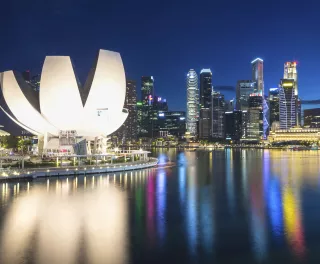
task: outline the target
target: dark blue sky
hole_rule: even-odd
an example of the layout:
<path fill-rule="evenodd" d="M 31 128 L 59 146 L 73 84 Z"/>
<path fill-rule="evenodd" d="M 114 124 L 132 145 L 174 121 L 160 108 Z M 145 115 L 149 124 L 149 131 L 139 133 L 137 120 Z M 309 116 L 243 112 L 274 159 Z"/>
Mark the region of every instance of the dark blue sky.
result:
<path fill-rule="evenodd" d="M 78 75 L 83 84 L 98 48 L 108 49 L 120 52 L 123 59 L 127 77 L 138 80 L 138 89 L 140 94 L 140 76 L 145 75 L 153 75 L 155 79 L 155 92 L 168 100 L 170 110 L 184 110 L 186 93 L 185 84 L 186 73 L 191 67 L 199 71 L 203 68 L 211 68 L 213 72 L 213 85 L 235 85 L 237 79 L 251 79 L 251 60 L 257 57 L 264 58 L 265 88 L 276 87 L 282 75 L 284 61 L 297 60 L 299 64 L 299 93 L 303 99 L 320 98 L 320 78 L 318 62 L 320 61 L 320 4 L 315 1 L 286 1 L 281 0 L 257 1 L 211 1 L 124 1 L 120 0 L 114 1 L 107 0 L 103 1 L 59 0 L 45 1 L 41 0 L 21 1 L 10 0 L 2 9 L 0 20 L 1 31 L 0 51 L 0 71 L 15 69 L 21 71 L 29 69 L 36 73 L 41 71 L 42 64 L 46 55 L 68 55 L 72 57 Z"/>

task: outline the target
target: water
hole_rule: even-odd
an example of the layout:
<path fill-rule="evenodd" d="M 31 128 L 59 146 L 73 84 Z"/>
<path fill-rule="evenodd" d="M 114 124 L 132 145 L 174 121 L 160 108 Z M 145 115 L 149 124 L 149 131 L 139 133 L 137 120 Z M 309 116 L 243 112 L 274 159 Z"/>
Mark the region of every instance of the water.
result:
<path fill-rule="evenodd" d="M 212 152 L 178 152 L 174 150 L 161 150 L 153 154 L 163 163 L 168 159 L 176 161 L 177 166 L 122 173 L 73 178 L 45 179 L 26 182 L 0 184 L 0 263 L 60 263 L 113 263 L 257 263 L 320 263 L 319 243 L 320 237 L 320 158 L 317 151 L 294 152 L 275 150 L 220 150 Z"/>

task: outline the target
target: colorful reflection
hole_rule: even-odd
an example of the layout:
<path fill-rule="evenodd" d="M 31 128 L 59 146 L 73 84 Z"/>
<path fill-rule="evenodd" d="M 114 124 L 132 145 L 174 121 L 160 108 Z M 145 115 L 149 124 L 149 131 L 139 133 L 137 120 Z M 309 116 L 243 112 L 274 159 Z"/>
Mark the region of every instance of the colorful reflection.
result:
<path fill-rule="evenodd" d="M 161 169 L 162 170 L 158 170 L 157 177 L 156 190 L 157 188 L 157 226 L 160 243 L 164 243 L 165 236 L 166 232 L 166 174 L 165 170 Z"/>
<path fill-rule="evenodd" d="M 301 215 L 300 202 L 298 198 L 294 193 L 293 189 L 286 185 L 283 191 L 283 212 L 284 222 L 286 233 L 286 237 L 294 252 L 298 257 L 303 258 L 305 253 L 305 246 L 303 228 Z"/>

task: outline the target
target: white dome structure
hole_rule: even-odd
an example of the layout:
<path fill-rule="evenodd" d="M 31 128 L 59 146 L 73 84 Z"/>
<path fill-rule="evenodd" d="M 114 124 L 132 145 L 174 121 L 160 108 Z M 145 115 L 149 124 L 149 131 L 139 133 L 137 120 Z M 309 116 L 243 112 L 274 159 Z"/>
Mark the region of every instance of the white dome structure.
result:
<path fill-rule="evenodd" d="M 40 88 L 40 92 L 36 92 L 30 85 L 24 81 L 21 75 L 13 71 L 6 71 L 0 74 L 0 107 L 5 114 L 11 119 L 23 128 L 35 135 L 42 136 L 50 135 L 55 136 L 59 136 L 60 131 L 76 131 L 77 136 L 86 137 L 95 137 L 106 136 L 114 132 L 123 124 L 126 119 L 128 114 L 126 109 L 123 109 L 126 88 L 125 83 L 125 73 L 121 57 L 119 53 L 105 50 L 100 50 L 84 86 L 80 88 L 70 57 L 66 56 L 46 56 L 41 75 Z"/>

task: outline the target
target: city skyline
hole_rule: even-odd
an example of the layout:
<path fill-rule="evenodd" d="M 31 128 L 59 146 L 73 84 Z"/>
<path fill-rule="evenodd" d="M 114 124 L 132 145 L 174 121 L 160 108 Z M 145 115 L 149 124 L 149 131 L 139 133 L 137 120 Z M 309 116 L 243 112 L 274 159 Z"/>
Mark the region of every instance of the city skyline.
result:
<path fill-rule="evenodd" d="M 159 3 L 155 3 L 151 6 L 147 1 L 112 3 L 102 2 L 93 4 L 88 1 L 57 1 L 53 4 L 33 2 L 33 3 L 10 1 L 3 7 L 8 11 L 0 18 L 6 38 L 0 45 L 3 54 L 0 64 L 0 71 L 15 69 L 22 71 L 29 69 L 35 73 L 39 73 L 43 63 L 42 58 L 47 55 L 70 55 L 74 60 L 78 72 L 80 81 L 84 83 L 85 77 L 89 71 L 94 51 L 100 48 L 118 51 L 123 57 L 127 78 L 138 81 L 143 76 L 155 76 L 155 93 L 165 96 L 169 102 L 174 102 L 177 110 L 185 110 L 185 78 L 188 70 L 192 68 L 198 73 L 203 68 L 211 68 L 213 75 L 213 85 L 236 86 L 237 80 L 250 80 L 252 75 L 247 69 L 254 58 L 259 57 L 264 60 L 264 81 L 265 91 L 272 87 L 278 87 L 279 80 L 283 75 L 283 63 L 289 61 L 297 61 L 299 69 L 299 95 L 303 100 L 319 99 L 318 86 L 320 79 L 317 74 L 317 63 L 320 57 L 316 52 L 320 39 L 317 35 L 318 29 L 316 21 L 319 3 L 310 3 L 302 9 L 295 5 L 286 5 L 283 1 L 273 6 L 271 2 L 254 5 L 232 1 L 232 9 L 229 3 L 206 3 L 206 9 L 201 5 L 170 3 L 170 8 L 165 8 Z M 273 11 L 275 7 L 278 13 L 298 14 L 295 18 L 295 27 L 291 27 L 291 20 L 284 20 Z M 22 43 L 19 38 L 33 40 Z M 189 24 L 191 14 L 194 22 Z M 295 41 L 290 40 L 294 33 Z M 262 30 L 255 30 L 258 26 Z M 281 28 L 288 28 L 284 32 Z"/>

